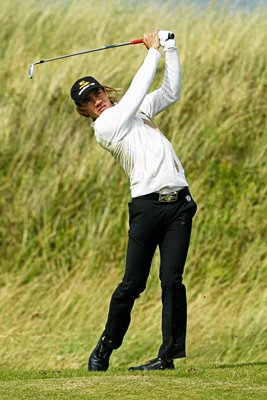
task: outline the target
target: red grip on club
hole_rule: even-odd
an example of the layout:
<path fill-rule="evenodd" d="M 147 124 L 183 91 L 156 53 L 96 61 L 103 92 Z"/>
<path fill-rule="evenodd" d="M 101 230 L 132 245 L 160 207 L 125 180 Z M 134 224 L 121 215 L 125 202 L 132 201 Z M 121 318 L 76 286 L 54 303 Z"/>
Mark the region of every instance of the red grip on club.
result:
<path fill-rule="evenodd" d="M 138 40 L 133 40 L 129 43 L 132 44 L 138 44 L 143 43 L 143 39 L 136 39 Z"/>

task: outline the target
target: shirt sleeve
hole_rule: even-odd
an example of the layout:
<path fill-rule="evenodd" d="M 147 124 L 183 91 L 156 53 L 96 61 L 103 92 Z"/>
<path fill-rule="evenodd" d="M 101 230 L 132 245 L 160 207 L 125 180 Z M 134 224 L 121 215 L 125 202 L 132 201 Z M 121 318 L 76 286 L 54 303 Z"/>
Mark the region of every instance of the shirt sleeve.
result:
<path fill-rule="evenodd" d="M 150 48 L 144 61 L 134 77 L 129 88 L 119 102 L 119 103 L 104 111 L 94 123 L 95 134 L 98 141 L 103 141 L 107 143 L 121 140 L 131 127 L 132 122 L 150 87 L 154 79 L 160 57 L 160 52 L 154 48 Z"/>
<path fill-rule="evenodd" d="M 162 86 L 158 89 L 146 95 L 139 109 L 146 114 L 150 118 L 152 118 L 168 106 L 180 98 L 181 86 L 181 70 L 179 57 L 178 50 L 174 48 L 166 51 L 165 56 L 165 68 Z"/>

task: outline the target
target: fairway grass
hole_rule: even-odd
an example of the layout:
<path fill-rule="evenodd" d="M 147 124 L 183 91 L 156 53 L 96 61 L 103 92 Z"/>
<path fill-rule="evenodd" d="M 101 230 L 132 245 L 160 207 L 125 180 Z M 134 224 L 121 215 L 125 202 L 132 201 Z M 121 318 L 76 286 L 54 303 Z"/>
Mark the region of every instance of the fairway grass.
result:
<path fill-rule="evenodd" d="M 185 364 L 177 367 L 175 371 L 160 371 L 133 373 L 120 369 L 112 369 L 105 373 L 88 373 L 85 369 L 69 370 L 58 370 L 22 371 L 0 370 L 0 400 L 35 399 L 69 399 L 73 400 L 84 399 L 107 399 L 111 400 L 124 399 L 152 400 L 161 399 L 211 400 L 216 399 L 241 400 L 265 399 L 267 394 L 266 379 L 266 363 L 246 363 L 242 364 Z"/>

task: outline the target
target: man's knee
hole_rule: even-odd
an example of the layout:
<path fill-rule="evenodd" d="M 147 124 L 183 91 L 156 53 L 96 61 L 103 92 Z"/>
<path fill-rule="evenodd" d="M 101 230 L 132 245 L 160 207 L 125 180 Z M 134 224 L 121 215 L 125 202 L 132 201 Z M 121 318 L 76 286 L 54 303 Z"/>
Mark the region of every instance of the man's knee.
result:
<path fill-rule="evenodd" d="M 183 278 L 182 274 L 177 274 L 174 276 L 167 276 L 161 279 L 161 285 L 162 289 L 169 290 L 182 289 L 180 288 L 184 287 L 183 283 Z"/>
<path fill-rule="evenodd" d="M 136 299 L 134 298 L 138 298 L 141 293 L 145 290 L 146 286 L 144 282 L 136 280 L 125 280 L 120 283 L 116 290 L 114 294 L 117 298 L 121 298 L 126 297 Z"/>

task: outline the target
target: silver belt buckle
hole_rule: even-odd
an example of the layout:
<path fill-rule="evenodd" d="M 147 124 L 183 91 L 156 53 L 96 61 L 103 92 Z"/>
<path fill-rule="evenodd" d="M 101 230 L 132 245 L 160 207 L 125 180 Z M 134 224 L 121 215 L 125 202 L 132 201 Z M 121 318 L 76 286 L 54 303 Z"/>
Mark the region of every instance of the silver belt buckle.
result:
<path fill-rule="evenodd" d="M 172 193 L 164 194 L 159 194 L 159 202 L 173 202 L 177 201 L 178 197 L 178 192 L 170 192 Z"/>

